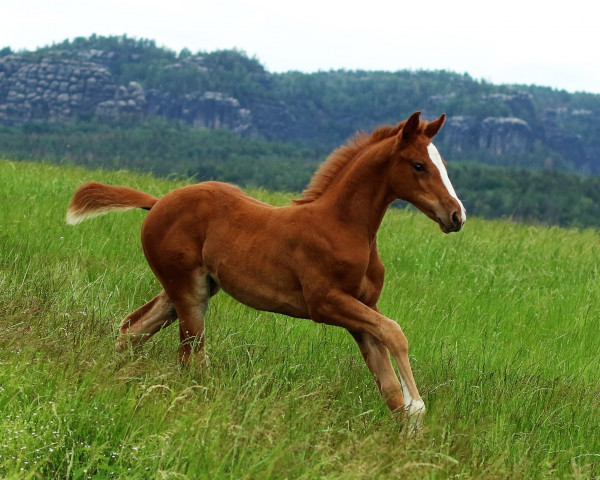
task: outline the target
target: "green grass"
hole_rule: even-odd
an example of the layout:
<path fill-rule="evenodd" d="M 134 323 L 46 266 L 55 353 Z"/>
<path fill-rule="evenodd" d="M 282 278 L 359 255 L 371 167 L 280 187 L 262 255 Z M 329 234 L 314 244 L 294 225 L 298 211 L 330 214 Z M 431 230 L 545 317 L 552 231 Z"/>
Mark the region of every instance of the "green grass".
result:
<path fill-rule="evenodd" d="M 422 213 L 394 210 L 387 213 L 378 241 L 388 274 L 380 305 L 384 314 L 399 321 L 409 339 L 414 372 L 428 411 L 424 429 L 414 437 L 391 418 L 351 337 L 344 330 L 248 309 L 220 292 L 212 301 L 207 322 L 208 368 L 177 368 L 177 328 L 163 330 L 139 351 L 118 356 L 113 349 L 120 320 L 160 290 L 146 265 L 138 239 L 144 211 L 110 214 L 71 228 L 64 223 L 65 208 L 75 188 L 85 179 L 127 185 L 160 195 L 186 182 L 120 172 L 97 171 L 3 160 L 0 169 L 0 477 L 9 479 L 36 478 L 116 478 L 120 479 L 241 478 L 405 478 L 600 478 L 600 280 L 599 276 L 600 236 L 595 230 L 570 230 L 469 219 L 462 233 L 445 236 Z M 286 195 L 257 191 L 250 193 L 270 203 L 286 204 Z"/>

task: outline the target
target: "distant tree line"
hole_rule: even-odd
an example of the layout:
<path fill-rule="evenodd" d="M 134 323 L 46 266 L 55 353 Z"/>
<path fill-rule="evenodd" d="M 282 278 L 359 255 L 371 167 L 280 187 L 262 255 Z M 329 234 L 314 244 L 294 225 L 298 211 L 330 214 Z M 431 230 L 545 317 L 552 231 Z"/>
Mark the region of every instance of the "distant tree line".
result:
<path fill-rule="evenodd" d="M 189 176 L 199 181 L 215 179 L 234 183 L 244 187 L 264 187 L 268 189 L 298 193 L 307 185 L 312 175 L 329 152 L 292 143 L 242 138 L 229 131 L 198 129 L 158 120 L 138 125 L 112 125 L 88 123 L 75 123 L 66 125 L 32 124 L 0 128 L 0 143 L 4 157 L 13 160 L 41 160 L 65 164 L 73 164 L 110 169 L 128 169 L 153 173 L 160 176 Z M 470 214 L 487 218 L 510 218 L 521 221 L 580 227 L 600 227 L 598 208 L 600 204 L 600 177 L 579 175 L 548 170 L 532 170 L 521 168 L 495 167 L 473 162 L 449 162 L 448 169 L 454 185 Z"/>
<path fill-rule="evenodd" d="M 196 129 L 182 124 L 154 119 L 141 124 L 118 126 L 92 122 L 63 124 L 35 123 L 16 126 L 0 126 L 0 150 L 5 158 L 20 160 L 42 160 L 57 163 L 83 165 L 91 168 L 124 169 L 152 173 L 159 176 L 181 175 L 192 177 L 200 181 L 216 179 L 232 182 L 244 186 L 263 186 L 272 190 L 291 191 L 302 191 L 313 172 L 325 155 L 313 149 L 290 143 L 243 138 L 227 130 Z"/>

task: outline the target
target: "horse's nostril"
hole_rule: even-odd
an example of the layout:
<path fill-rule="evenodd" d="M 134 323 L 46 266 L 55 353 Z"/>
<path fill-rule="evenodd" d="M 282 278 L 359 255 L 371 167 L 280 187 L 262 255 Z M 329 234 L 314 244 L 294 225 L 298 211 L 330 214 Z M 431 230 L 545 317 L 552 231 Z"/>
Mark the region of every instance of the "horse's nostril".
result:
<path fill-rule="evenodd" d="M 460 224 L 460 220 L 458 216 L 458 212 L 455 211 L 452 215 L 452 217 L 451 217 L 454 224 L 456 225 Z"/>

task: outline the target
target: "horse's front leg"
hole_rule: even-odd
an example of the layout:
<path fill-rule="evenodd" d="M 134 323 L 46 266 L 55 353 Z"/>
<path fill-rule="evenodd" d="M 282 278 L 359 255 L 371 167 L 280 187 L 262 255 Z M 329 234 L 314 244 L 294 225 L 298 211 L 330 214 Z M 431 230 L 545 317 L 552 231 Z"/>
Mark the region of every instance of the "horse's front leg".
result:
<path fill-rule="evenodd" d="M 425 413 L 425 405 L 418 391 L 411 368 L 408 353 L 408 340 L 397 323 L 365 305 L 353 297 L 341 291 L 337 290 L 315 299 L 311 304 L 310 308 L 311 318 L 316 321 L 346 328 L 358 339 L 363 355 L 367 354 L 366 362 L 374 375 L 381 381 L 385 378 L 385 390 L 380 388 L 390 409 L 394 410 L 403 405 L 399 404 L 401 396 L 404 402 L 403 406 L 407 414 L 411 426 L 416 429 L 421 426 Z M 400 375 L 400 385 L 391 379 L 393 369 L 384 349 L 389 350 L 397 364 Z M 393 399 L 390 403 L 389 398 Z"/>
<path fill-rule="evenodd" d="M 364 333 L 356 333 L 350 332 L 357 343 L 363 357 L 377 384 L 379 390 L 386 403 L 392 412 L 404 412 L 405 405 L 402 386 L 398 378 L 391 362 L 388 349 L 378 340 L 370 334 Z"/>

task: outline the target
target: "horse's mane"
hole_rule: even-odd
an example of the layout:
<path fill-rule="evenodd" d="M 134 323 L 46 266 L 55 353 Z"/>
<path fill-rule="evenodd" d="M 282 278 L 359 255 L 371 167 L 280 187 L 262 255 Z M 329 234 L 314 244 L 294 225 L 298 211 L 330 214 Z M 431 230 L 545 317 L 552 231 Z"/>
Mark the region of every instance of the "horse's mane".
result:
<path fill-rule="evenodd" d="M 309 203 L 314 201 L 320 197 L 344 168 L 355 158 L 359 152 L 372 145 L 393 136 L 397 135 L 404 126 L 407 121 L 404 121 L 395 126 L 385 125 L 377 128 L 370 134 L 363 131 L 359 132 L 344 145 L 338 148 L 332 152 L 315 173 L 306 189 L 302 193 L 302 198 L 291 200 L 294 204 L 299 205 Z M 419 129 L 422 129 L 426 123 L 422 122 Z"/>

